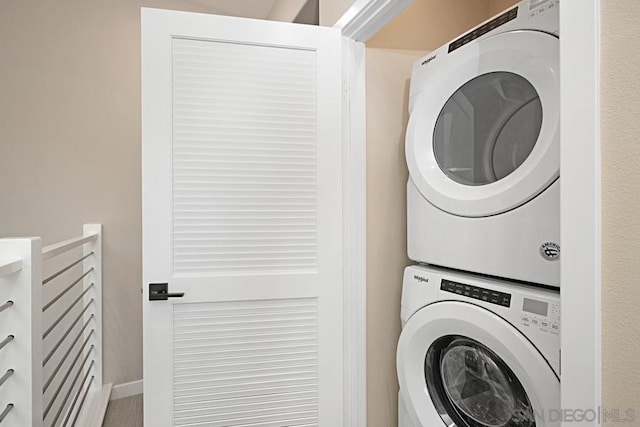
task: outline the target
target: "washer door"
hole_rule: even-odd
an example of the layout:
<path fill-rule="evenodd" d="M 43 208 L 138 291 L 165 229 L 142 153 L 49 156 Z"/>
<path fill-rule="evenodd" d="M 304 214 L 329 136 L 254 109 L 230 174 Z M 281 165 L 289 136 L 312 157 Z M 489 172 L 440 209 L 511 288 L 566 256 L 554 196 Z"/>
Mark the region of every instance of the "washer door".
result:
<path fill-rule="evenodd" d="M 486 309 L 469 303 L 454 301 L 443 301 L 426 306 L 409 319 L 402 331 L 398 346 L 397 365 L 400 387 L 409 415 L 417 426 L 434 427 L 438 426 L 459 427 L 545 427 L 560 426 L 560 421 L 551 421 L 549 415 L 560 408 L 560 382 L 553 370 L 541 354 L 521 332 L 500 317 Z"/>
<path fill-rule="evenodd" d="M 464 47 L 429 65 L 433 67 L 432 82 L 415 96 L 407 130 L 406 157 L 411 178 L 423 196 L 439 209 L 458 216 L 479 217 L 500 214 L 524 204 L 546 189 L 559 175 L 559 40 L 552 35 L 534 31 L 515 31 L 496 35 Z"/>

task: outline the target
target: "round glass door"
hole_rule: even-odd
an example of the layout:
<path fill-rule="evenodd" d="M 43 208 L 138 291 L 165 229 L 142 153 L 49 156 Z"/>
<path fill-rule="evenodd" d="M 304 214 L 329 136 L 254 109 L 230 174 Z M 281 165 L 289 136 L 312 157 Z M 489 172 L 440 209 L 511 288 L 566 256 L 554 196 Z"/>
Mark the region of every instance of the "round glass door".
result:
<path fill-rule="evenodd" d="M 438 340 L 429 348 L 425 360 L 425 378 L 429 394 L 445 425 L 461 427 L 536 427 L 536 422 L 531 403 L 522 385 L 509 367 L 491 350 L 477 341 L 461 336 L 447 336 Z"/>
<path fill-rule="evenodd" d="M 534 198 L 547 188 L 559 177 L 560 157 L 559 130 L 559 43 L 557 38 L 549 34 L 532 31 L 516 31 L 499 34 L 479 41 L 473 49 L 462 49 L 433 61 L 428 66 L 414 70 L 413 78 L 421 89 L 413 95 L 406 137 L 406 159 L 412 183 L 423 197 L 440 210 L 463 217 L 482 217 L 500 214 L 521 206 Z"/>
<path fill-rule="evenodd" d="M 509 72 L 491 72 L 474 78 L 455 91 L 445 104 L 437 119 L 433 136 L 433 149 L 438 165 L 448 177 L 461 184 L 475 186 L 493 183 L 511 174 L 526 160 L 536 144 L 542 125 L 542 104 L 539 96 L 532 84 L 520 75 Z"/>

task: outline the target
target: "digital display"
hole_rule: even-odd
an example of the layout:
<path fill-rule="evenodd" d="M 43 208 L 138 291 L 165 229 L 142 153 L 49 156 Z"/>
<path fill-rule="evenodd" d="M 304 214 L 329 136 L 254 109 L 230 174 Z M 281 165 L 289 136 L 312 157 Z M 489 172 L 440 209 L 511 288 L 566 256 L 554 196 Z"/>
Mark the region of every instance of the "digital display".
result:
<path fill-rule="evenodd" d="M 530 313 L 539 315 L 547 317 L 548 313 L 548 304 L 547 302 L 535 300 L 527 298 L 524 298 L 523 306 L 523 310 Z"/>

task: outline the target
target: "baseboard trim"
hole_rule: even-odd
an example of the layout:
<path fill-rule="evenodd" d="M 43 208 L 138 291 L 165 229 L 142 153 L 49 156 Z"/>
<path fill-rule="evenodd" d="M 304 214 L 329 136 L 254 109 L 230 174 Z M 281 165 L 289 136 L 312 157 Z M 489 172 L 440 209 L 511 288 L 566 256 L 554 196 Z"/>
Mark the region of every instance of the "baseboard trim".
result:
<path fill-rule="evenodd" d="M 143 393 L 143 380 L 134 381 L 113 386 L 111 393 L 110 400 L 114 400 L 141 394 Z"/>

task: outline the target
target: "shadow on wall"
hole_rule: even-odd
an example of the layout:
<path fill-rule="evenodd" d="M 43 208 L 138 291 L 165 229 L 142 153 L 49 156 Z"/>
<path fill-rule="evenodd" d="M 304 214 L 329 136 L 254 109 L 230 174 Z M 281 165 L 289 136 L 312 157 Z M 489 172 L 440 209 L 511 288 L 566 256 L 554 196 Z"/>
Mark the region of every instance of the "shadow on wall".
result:
<path fill-rule="evenodd" d="M 408 175 L 404 152 L 404 141 L 408 116 L 408 100 L 411 66 L 426 52 L 398 51 L 368 48 L 366 53 L 367 135 L 367 339 L 368 427 L 389 427 L 397 424 L 397 395 L 398 389 L 395 365 L 395 352 L 400 330 L 400 301 L 403 270 L 409 263 L 406 253 L 406 186 Z"/>

